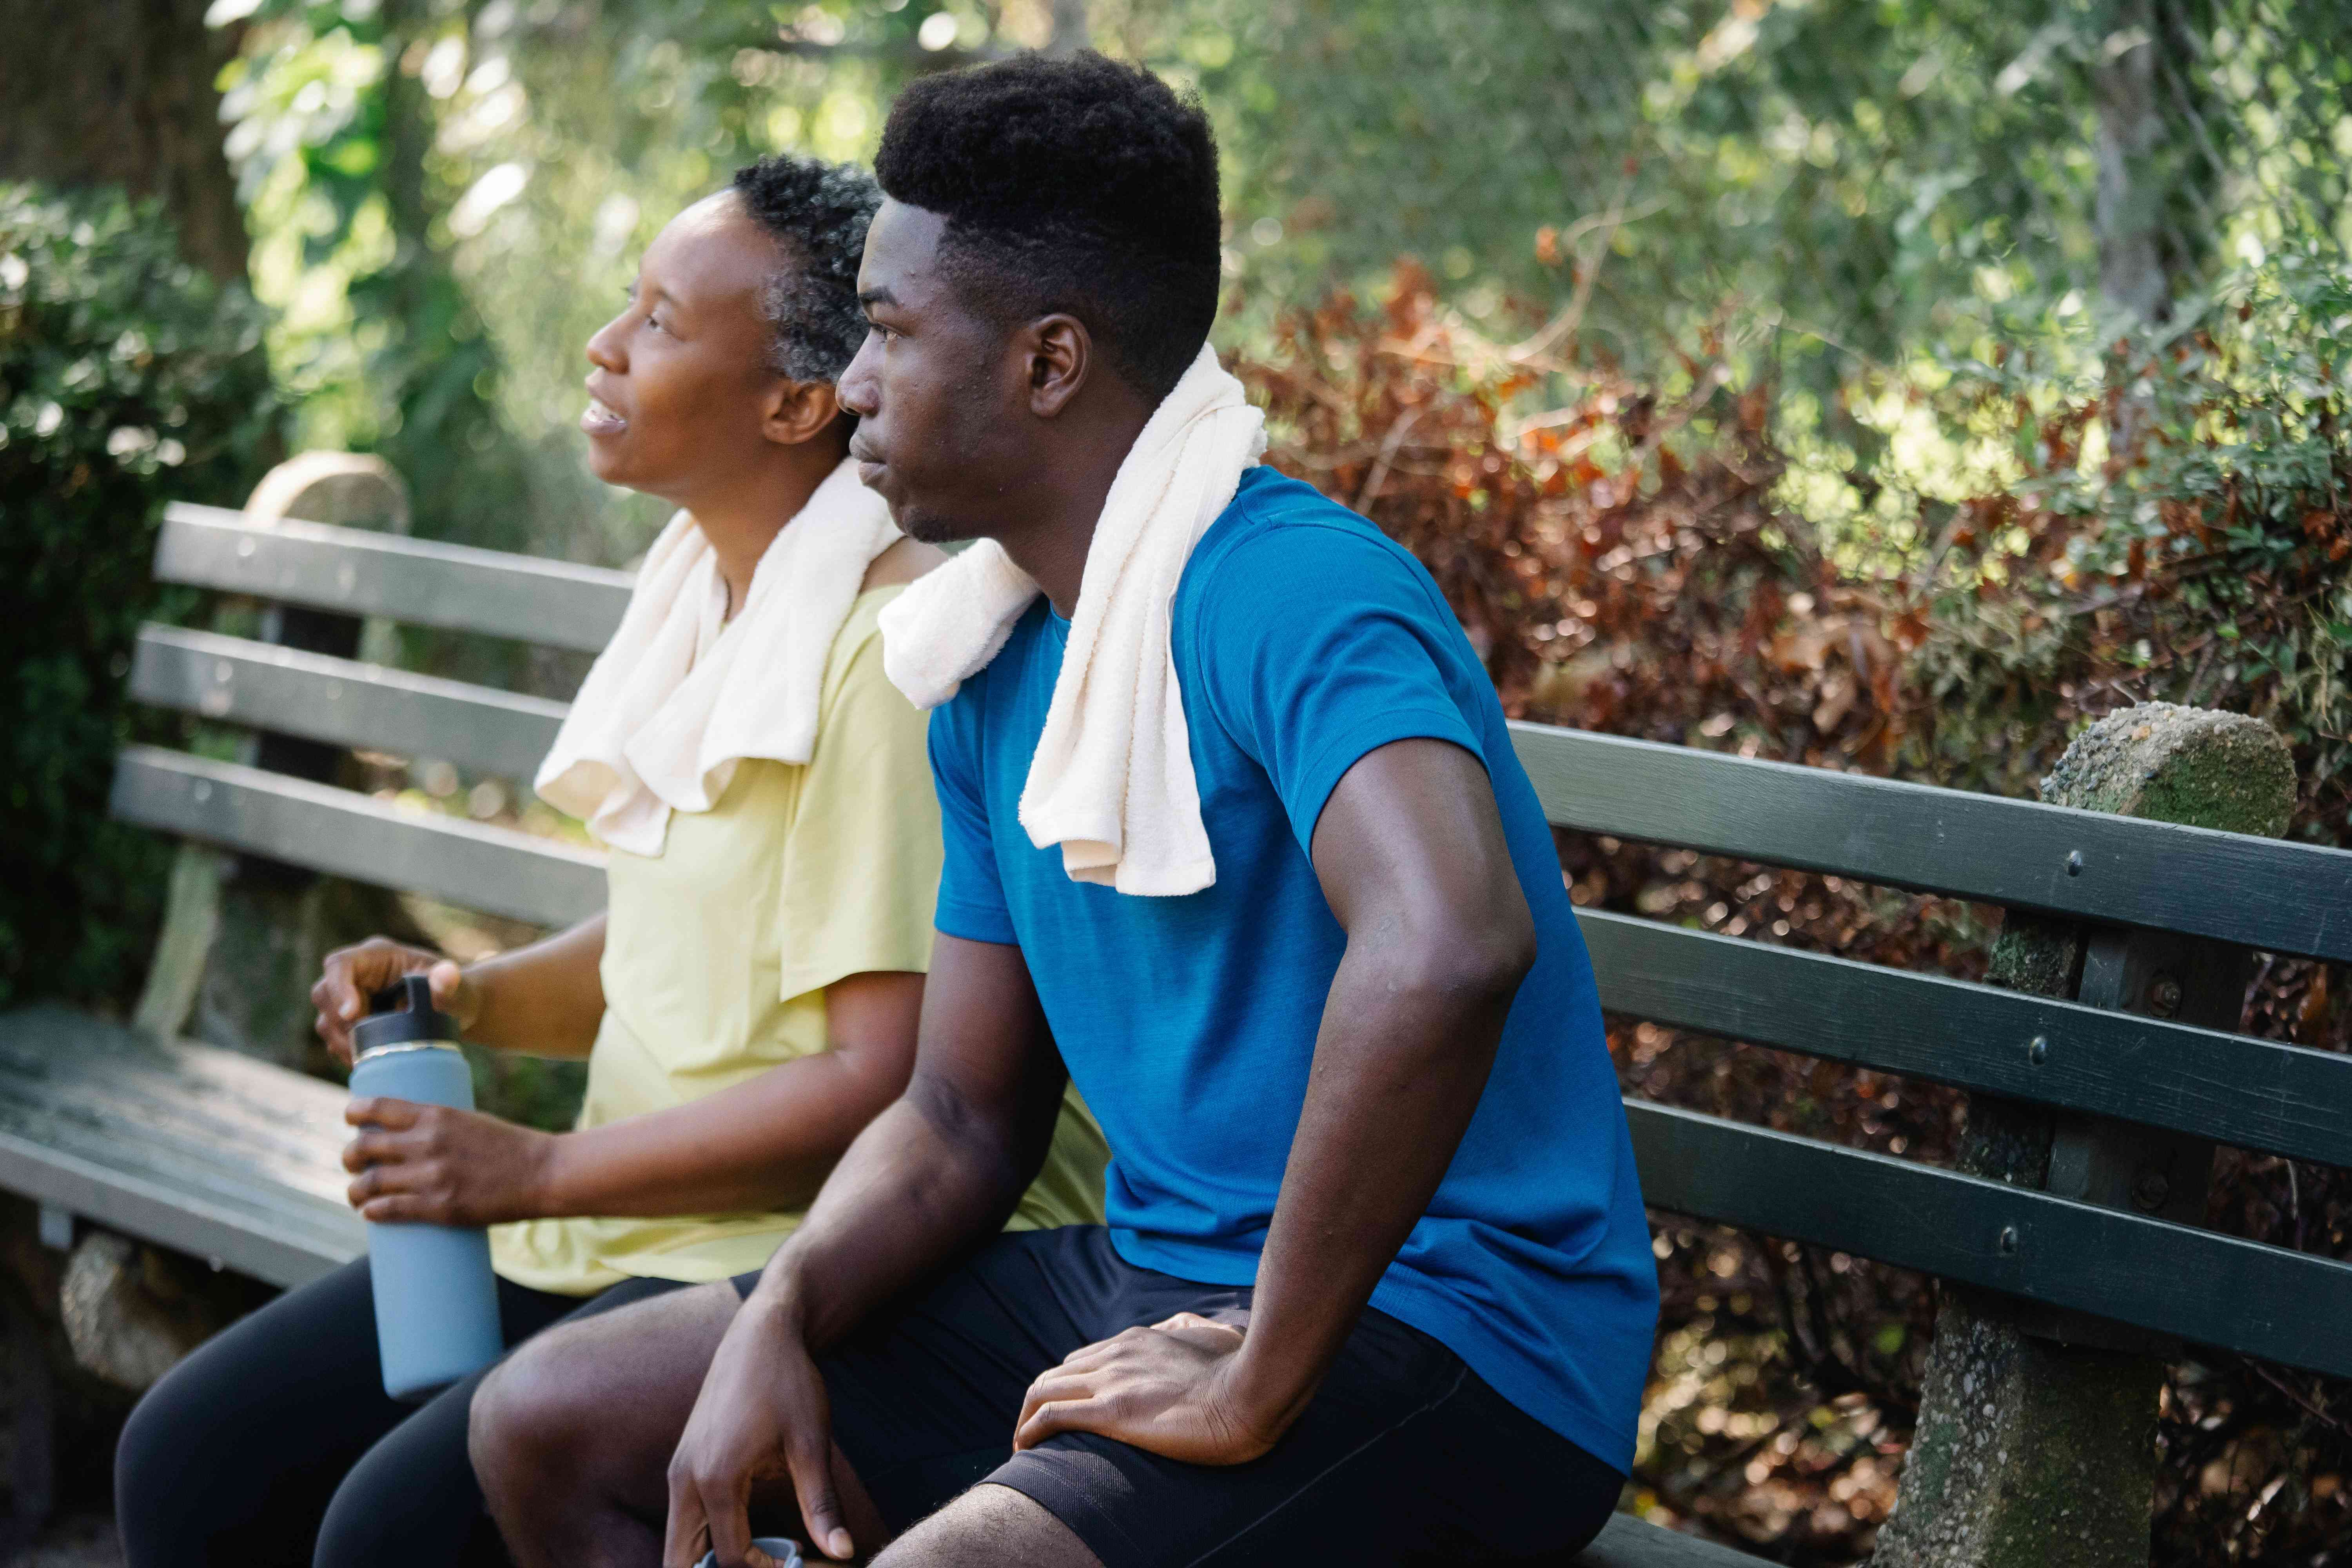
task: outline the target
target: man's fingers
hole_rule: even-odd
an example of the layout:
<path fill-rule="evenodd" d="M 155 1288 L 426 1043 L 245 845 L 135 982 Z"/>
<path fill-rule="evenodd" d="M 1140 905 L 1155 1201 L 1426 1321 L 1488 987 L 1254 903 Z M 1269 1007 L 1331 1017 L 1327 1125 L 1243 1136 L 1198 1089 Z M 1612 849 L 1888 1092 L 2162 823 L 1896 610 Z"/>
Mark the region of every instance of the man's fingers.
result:
<path fill-rule="evenodd" d="M 694 1568 L 706 1549 L 708 1531 L 704 1510 L 690 1471 L 675 1468 L 668 1478 L 669 1496 L 662 1558 L 664 1568 Z"/>
<path fill-rule="evenodd" d="M 720 1564 L 732 1568 L 740 1564 L 752 1568 L 748 1490 L 740 1486 L 722 1490 L 706 1477 L 695 1483 L 703 1501 L 703 1510 L 709 1543 Z"/>
<path fill-rule="evenodd" d="M 1102 1423 L 1108 1411 L 1097 1401 L 1090 1397 L 1045 1403 L 1026 1413 L 1016 1429 L 1013 1446 L 1016 1452 L 1030 1449 L 1062 1431 L 1093 1431 L 1105 1436 L 1116 1436 Z"/>
<path fill-rule="evenodd" d="M 1082 1373 L 1065 1367 L 1043 1373 L 1032 1383 L 1025 1394 L 1023 1406 L 1016 1420 L 1016 1430 L 1025 1424 L 1036 1410 L 1050 1403 L 1090 1397 L 1094 1391 L 1091 1380 Z"/>
<path fill-rule="evenodd" d="M 832 1447 L 829 1436 L 813 1443 L 796 1439 L 786 1452 L 788 1469 L 811 1543 L 829 1557 L 845 1560 L 854 1554 L 855 1546 L 843 1521 L 843 1512 L 834 1482 L 832 1465 Z"/>

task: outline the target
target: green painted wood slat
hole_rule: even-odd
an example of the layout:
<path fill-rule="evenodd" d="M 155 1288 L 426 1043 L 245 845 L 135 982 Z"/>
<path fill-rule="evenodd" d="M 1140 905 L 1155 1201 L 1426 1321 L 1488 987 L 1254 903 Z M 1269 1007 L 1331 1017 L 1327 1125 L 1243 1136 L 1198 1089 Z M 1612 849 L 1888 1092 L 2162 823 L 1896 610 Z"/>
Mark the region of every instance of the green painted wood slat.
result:
<path fill-rule="evenodd" d="M 579 651 L 600 652 L 617 626 L 633 580 L 626 573 L 293 520 L 264 526 L 229 510 L 177 502 L 168 505 L 157 545 L 154 572 L 157 580 L 218 589 L 356 616 L 380 616 L 407 624 L 476 632 Z"/>
<path fill-rule="evenodd" d="M 1514 721 L 1514 744 L 1554 825 L 2093 921 L 2171 930 L 2269 951 L 2352 961 L 2352 851 L 2291 843 Z"/>
<path fill-rule="evenodd" d="M 462 907 L 551 926 L 568 924 L 602 910 L 606 896 L 601 855 L 521 833 L 450 817 L 413 813 L 352 792 L 152 747 L 130 746 L 119 757 L 111 800 L 113 816 L 139 825 L 382 886 L 420 891 Z"/>
<path fill-rule="evenodd" d="M 1692 931 L 1606 911 L 1578 911 L 1606 1009 L 1639 1018 L 2034 1102 L 2174 1129 L 2242 1146 L 2352 1168 L 2352 1058 L 1975 984 Z"/>
<path fill-rule="evenodd" d="M 2351 1375 L 2352 1265 L 1926 1165 L 1629 1099 L 1626 1107 L 1646 1203 L 1654 1208 L 1834 1249 L 2335 1376 Z"/>
<path fill-rule="evenodd" d="M 132 698 L 145 703 L 352 748 L 445 760 L 471 770 L 529 782 L 554 740 L 567 706 L 547 700 L 215 634 L 151 625 L 139 633 L 130 682 Z"/>

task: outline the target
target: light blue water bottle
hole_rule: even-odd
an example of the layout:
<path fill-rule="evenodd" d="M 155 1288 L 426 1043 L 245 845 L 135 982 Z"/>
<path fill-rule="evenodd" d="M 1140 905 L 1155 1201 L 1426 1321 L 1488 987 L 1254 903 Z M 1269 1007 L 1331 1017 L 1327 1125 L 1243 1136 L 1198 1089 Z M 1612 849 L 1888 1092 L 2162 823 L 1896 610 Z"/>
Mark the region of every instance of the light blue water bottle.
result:
<path fill-rule="evenodd" d="M 417 1403 L 496 1360 L 504 1348 L 486 1231 L 419 1223 L 370 1223 L 366 1226 L 383 1388 L 394 1399 Z M 471 1110 L 474 1105 L 470 1071 L 452 1020 L 434 1008 L 428 979 L 422 974 L 409 976 L 372 996 L 373 1013 L 352 1028 L 357 1058 L 349 1080 L 353 1096 L 390 1098 Z"/>

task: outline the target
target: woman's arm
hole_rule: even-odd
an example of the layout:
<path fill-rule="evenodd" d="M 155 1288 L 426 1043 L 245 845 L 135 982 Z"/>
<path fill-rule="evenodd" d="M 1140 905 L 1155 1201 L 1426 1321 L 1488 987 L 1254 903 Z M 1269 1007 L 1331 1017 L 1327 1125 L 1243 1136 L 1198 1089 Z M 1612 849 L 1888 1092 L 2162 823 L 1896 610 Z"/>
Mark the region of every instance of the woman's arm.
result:
<path fill-rule="evenodd" d="M 735 1088 L 688 1104 L 562 1136 L 550 1163 L 542 1212 L 548 1215 L 659 1215 L 747 1210 L 805 1209 L 851 1141 L 904 1089 L 910 1075 L 924 982 L 920 973 L 887 973 L 851 975 L 825 988 L 828 1049 L 774 1068 Z"/>
<path fill-rule="evenodd" d="M 427 974 L 437 1007 L 449 1014 L 467 1039 L 484 1046 L 551 1058 L 585 1058 L 593 1044 L 604 1009 L 600 971 L 607 918 L 602 913 L 538 942 L 464 968 L 443 954 L 376 937 L 329 954 L 310 995 L 317 1012 L 314 1027 L 331 1053 L 347 1065 L 353 1059 L 350 1027 L 367 1013 L 369 996 L 410 973 Z"/>
<path fill-rule="evenodd" d="M 829 1047 L 690 1103 L 575 1132 L 549 1134 L 472 1113 L 390 1100 L 354 1100 L 346 1119 L 364 1128 L 345 1152 L 352 1201 L 368 1220 L 483 1225 L 527 1218 L 793 1210 L 806 1207 L 848 1144 L 907 1087 L 925 977 L 919 973 L 871 973 L 848 976 L 825 988 Z"/>

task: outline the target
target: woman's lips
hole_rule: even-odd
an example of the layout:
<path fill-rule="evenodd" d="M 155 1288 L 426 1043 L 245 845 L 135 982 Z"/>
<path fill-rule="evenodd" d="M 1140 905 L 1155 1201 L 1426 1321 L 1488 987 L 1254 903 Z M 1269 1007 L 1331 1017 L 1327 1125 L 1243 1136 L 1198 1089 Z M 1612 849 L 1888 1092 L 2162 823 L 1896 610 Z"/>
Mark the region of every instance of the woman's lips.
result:
<path fill-rule="evenodd" d="M 591 437 L 616 436 L 626 428 L 627 421 L 602 402 L 592 396 L 578 422 L 581 429 Z"/>

